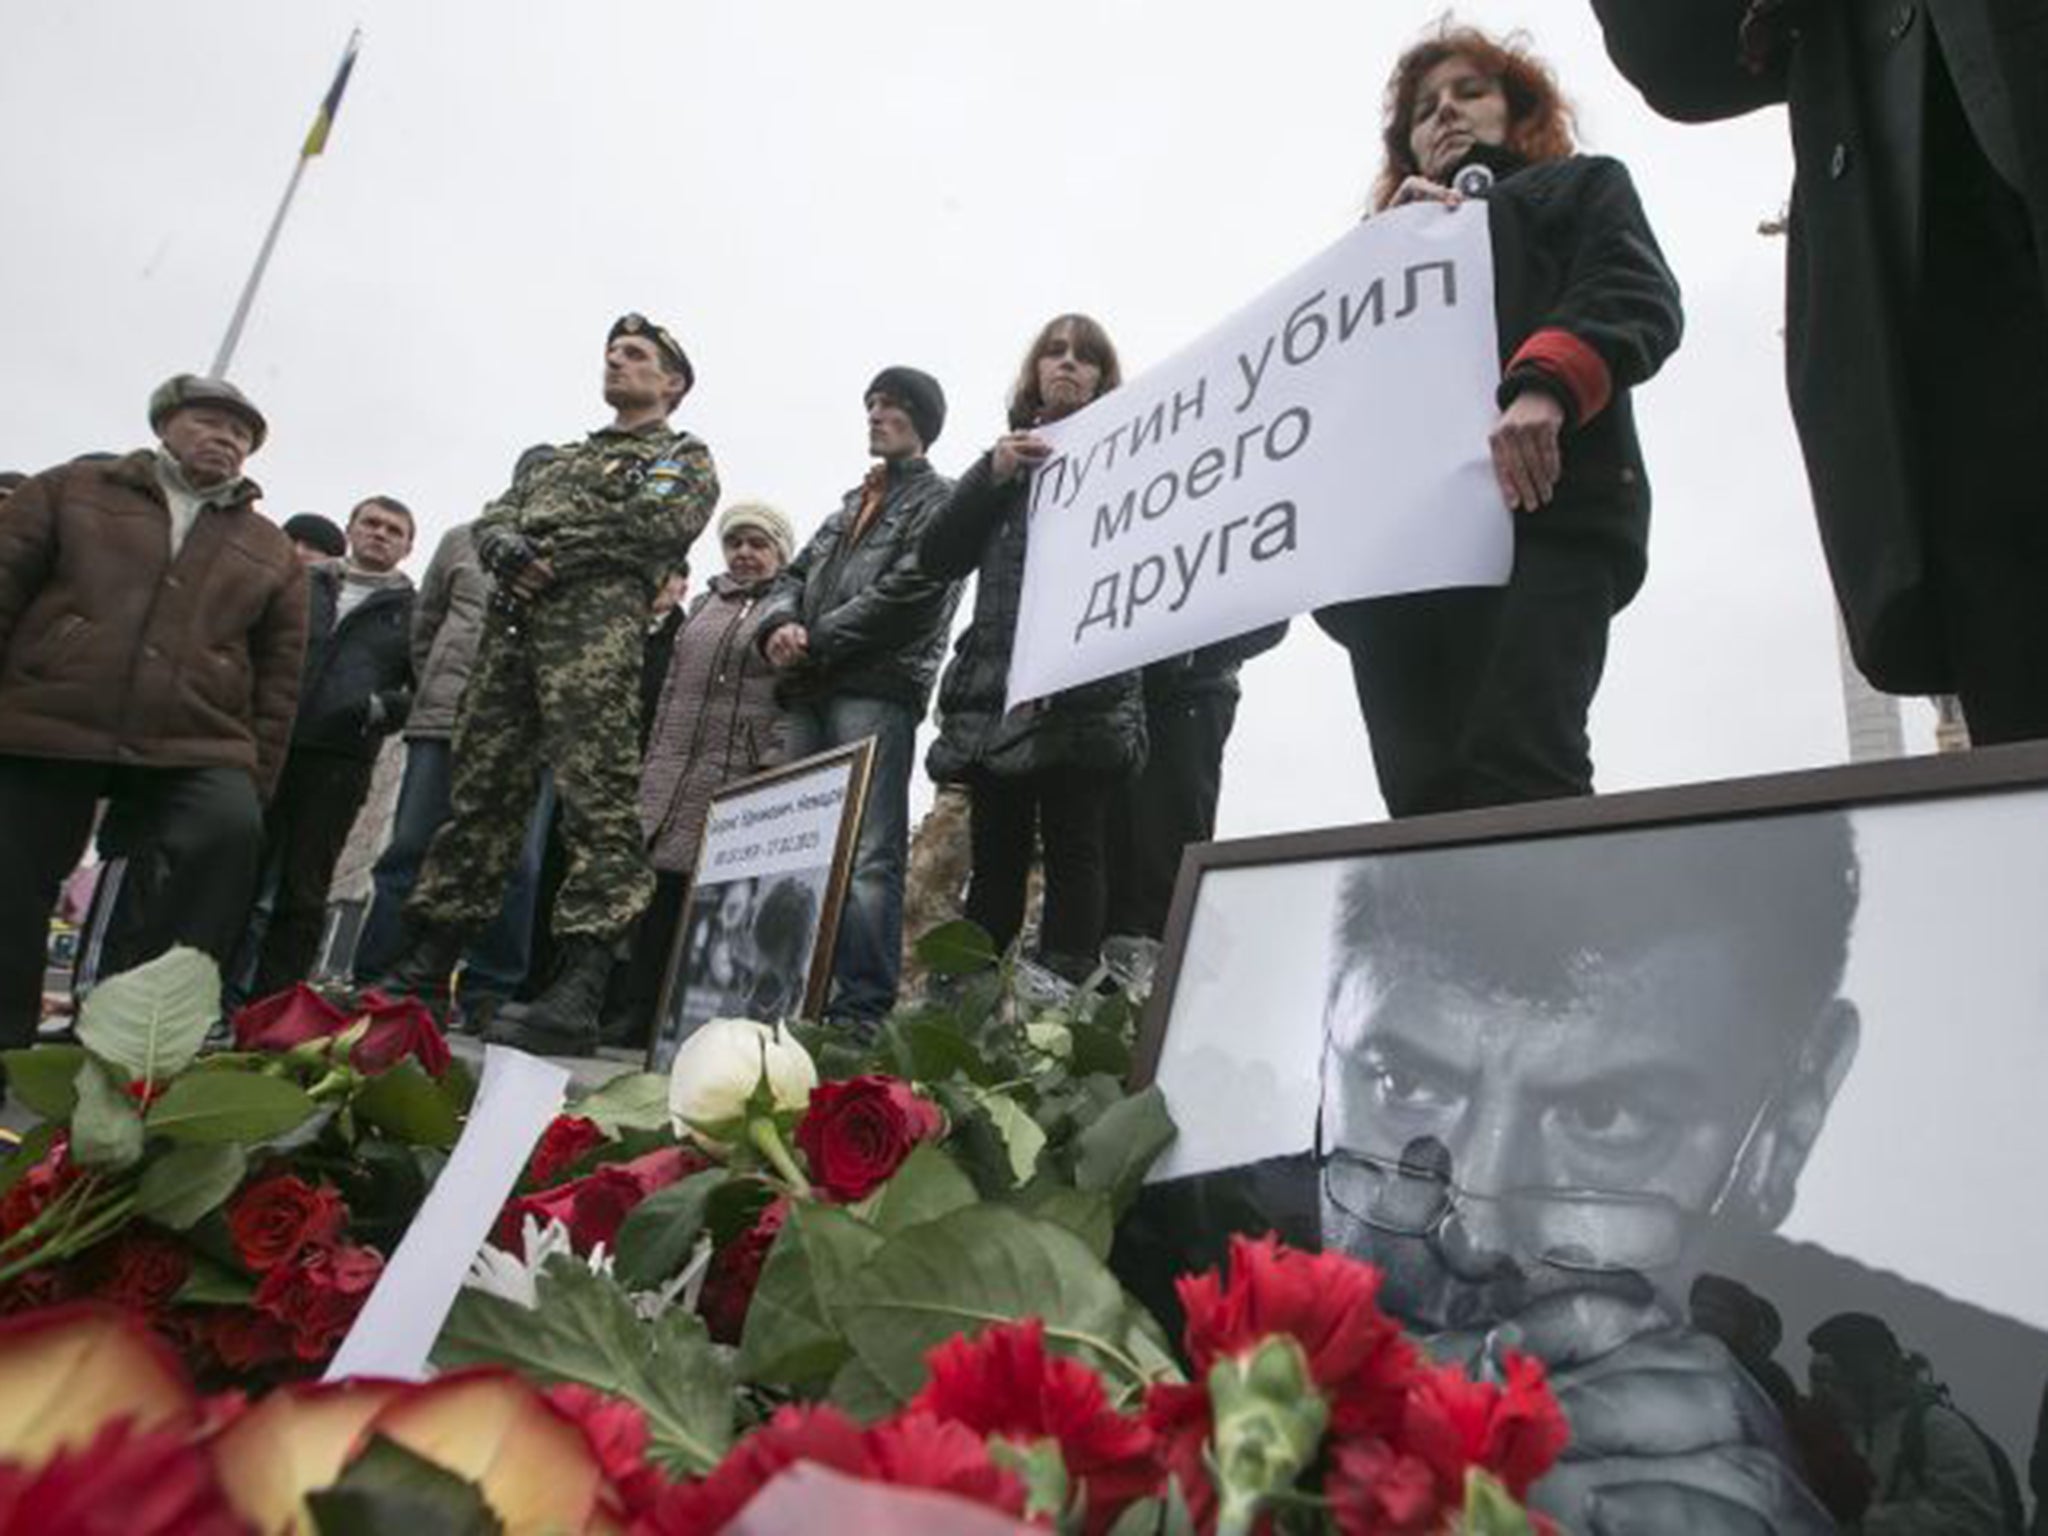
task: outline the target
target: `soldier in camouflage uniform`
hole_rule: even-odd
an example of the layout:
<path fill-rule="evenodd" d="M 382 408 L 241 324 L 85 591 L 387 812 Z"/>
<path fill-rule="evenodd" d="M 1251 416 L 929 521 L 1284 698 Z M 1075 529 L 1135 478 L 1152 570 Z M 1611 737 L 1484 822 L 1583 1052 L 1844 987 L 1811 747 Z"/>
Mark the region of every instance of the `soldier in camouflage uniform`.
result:
<path fill-rule="evenodd" d="M 381 985 L 440 1001 L 468 934 L 493 918 L 521 849 L 540 769 L 553 771 L 569 865 L 552 914 L 563 957 L 552 984 L 517 1017 L 505 1009 L 491 1037 L 527 1049 L 560 1054 L 592 1049 L 613 943 L 634 921 L 653 890 L 637 815 L 639 764 L 636 729 L 643 632 L 653 592 L 709 520 L 719 489 L 707 446 L 666 421 L 694 381 L 687 357 L 668 332 L 634 313 L 612 326 L 605 355 L 604 390 L 616 419 L 518 480 L 474 525 L 477 555 L 496 583 L 476 666 L 455 720 L 450 818 L 435 838 L 406 910 L 417 937 Z"/>

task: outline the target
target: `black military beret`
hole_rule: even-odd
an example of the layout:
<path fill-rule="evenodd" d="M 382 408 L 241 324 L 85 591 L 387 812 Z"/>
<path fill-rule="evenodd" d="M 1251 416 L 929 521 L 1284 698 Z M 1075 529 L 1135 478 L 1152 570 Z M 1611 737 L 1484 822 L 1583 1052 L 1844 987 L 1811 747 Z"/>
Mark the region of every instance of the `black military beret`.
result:
<path fill-rule="evenodd" d="M 669 331 L 638 312 L 630 312 L 617 320 L 608 332 L 607 343 L 626 335 L 641 337 L 651 342 L 683 377 L 686 391 L 694 386 L 694 371 L 687 354 Z"/>

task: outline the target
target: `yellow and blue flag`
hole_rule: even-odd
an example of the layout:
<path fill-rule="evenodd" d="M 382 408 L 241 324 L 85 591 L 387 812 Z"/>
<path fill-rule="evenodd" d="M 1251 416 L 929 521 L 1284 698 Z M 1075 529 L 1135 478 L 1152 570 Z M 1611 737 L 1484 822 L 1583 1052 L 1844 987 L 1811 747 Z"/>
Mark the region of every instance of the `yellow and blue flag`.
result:
<path fill-rule="evenodd" d="M 323 152 L 359 50 L 361 33 L 352 34 L 333 81 L 320 106 L 302 147 L 302 158 L 310 158 Z"/>

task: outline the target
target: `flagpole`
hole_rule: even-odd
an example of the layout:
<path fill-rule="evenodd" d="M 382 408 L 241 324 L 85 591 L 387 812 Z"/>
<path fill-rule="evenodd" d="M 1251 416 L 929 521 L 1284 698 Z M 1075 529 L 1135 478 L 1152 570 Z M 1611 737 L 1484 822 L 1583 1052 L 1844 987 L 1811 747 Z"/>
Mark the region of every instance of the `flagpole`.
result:
<path fill-rule="evenodd" d="M 293 200 L 309 161 L 324 150 L 326 140 L 360 45 L 361 28 L 353 29 L 334 81 L 317 114 L 240 295 L 223 340 L 209 370 L 209 377 L 224 380 Z"/>

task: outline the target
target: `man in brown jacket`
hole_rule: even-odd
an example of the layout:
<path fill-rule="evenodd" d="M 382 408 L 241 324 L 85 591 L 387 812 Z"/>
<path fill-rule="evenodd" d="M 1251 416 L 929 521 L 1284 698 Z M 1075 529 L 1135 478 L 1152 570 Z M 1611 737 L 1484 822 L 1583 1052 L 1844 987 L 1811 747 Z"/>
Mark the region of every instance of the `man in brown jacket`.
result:
<path fill-rule="evenodd" d="M 307 584 L 288 539 L 255 508 L 260 488 L 240 475 L 244 458 L 261 446 L 267 427 L 255 405 L 226 382 L 179 374 L 151 395 L 149 417 L 161 444 L 112 461 L 71 463 L 34 476 L 8 499 L 0 525 L 0 1048 L 28 1044 L 37 1024 L 48 921 L 63 878 L 84 852 L 98 800 L 109 801 L 101 851 L 128 857 L 126 882 L 100 970 L 112 974 L 183 943 L 225 960 L 241 934 L 262 837 L 261 800 L 274 785 L 290 734 L 306 638 Z"/>

